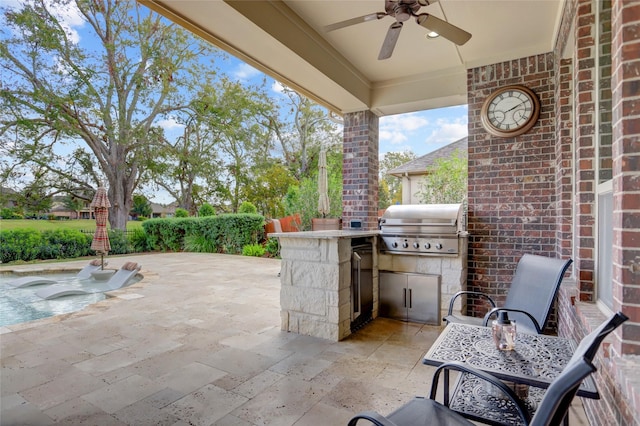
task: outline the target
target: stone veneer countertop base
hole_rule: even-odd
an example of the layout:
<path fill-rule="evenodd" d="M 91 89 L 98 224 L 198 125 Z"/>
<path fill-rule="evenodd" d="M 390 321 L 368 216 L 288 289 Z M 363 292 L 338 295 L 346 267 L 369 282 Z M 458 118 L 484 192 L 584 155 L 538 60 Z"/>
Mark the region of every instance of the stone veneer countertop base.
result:
<path fill-rule="evenodd" d="M 294 232 L 272 233 L 268 234 L 268 237 L 304 238 L 309 239 L 323 239 L 346 238 L 351 238 L 375 236 L 380 234 L 380 230 L 366 231 L 338 230 L 328 230 L 324 231 L 308 231 Z"/>

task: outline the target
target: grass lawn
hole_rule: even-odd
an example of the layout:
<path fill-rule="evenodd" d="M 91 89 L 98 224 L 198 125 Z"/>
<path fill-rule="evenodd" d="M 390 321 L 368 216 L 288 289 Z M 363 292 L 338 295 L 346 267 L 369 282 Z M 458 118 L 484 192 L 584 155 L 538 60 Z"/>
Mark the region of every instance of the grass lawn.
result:
<path fill-rule="evenodd" d="M 37 230 L 73 229 L 82 230 L 94 230 L 96 226 L 95 220 L 91 219 L 61 220 L 50 221 L 48 220 L 8 220 L 2 219 L 0 222 L 0 230 L 10 230 L 31 228 Z M 141 221 L 129 221 L 127 224 L 127 229 L 131 230 L 143 227 Z"/>

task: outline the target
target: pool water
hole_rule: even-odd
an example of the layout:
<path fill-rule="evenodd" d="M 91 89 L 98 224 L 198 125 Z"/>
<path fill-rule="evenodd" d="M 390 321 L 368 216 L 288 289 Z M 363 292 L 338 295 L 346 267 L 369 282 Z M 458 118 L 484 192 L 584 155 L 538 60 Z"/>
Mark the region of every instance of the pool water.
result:
<path fill-rule="evenodd" d="M 37 285 L 21 288 L 16 288 L 6 283 L 20 276 L 12 274 L 1 274 L 0 279 L 0 326 L 5 326 L 82 310 L 87 306 L 105 299 L 107 297 L 102 293 L 94 293 L 83 295 L 72 295 L 50 300 L 45 300 L 36 295 L 37 291 L 52 284 Z M 80 280 L 76 278 L 75 273 L 57 273 L 53 274 L 33 273 L 33 275 L 43 276 L 56 280 L 60 284 L 76 286 L 91 291 L 92 284 L 97 282 L 91 279 L 87 280 Z"/>

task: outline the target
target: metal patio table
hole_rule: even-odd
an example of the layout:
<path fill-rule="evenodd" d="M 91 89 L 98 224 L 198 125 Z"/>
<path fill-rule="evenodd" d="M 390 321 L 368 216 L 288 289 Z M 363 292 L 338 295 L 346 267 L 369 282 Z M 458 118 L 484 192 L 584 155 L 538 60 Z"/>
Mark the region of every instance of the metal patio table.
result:
<path fill-rule="evenodd" d="M 450 361 L 462 361 L 477 369 L 487 372 L 504 381 L 529 386 L 527 395 L 522 398 L 529 410 L 534 411 L 542 398 L 544 391 L 565 367 L 576 349 L 574 340 L 559 337 L 539 334 L 517 333 L 515 349 L 511 351 L 502 351 L 497 349 L 492 338 L 491 328 L 467 324 L 451 323 L 443 331 L 423 358 L 423 364 L 437 366 Z M 511 414 L 496 413 L 494 404 L 489 401 L 497 399 L 482 381 L 471 375 L 460 375 L 451 397 L 449 393 L 449 372 L 445 371 L 443 376 L 444 384 L 444 404 L 468 417 L 491 424 L 519 424 Z M 593 377 L 589 376 L 582 382 L 576 396 L 600 399 Z"/>

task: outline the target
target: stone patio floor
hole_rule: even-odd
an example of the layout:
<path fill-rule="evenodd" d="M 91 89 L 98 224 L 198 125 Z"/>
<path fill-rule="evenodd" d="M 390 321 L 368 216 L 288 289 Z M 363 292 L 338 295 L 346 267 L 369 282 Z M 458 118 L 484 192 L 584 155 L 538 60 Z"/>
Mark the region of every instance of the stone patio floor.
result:
<path fill-rule="evenodd" d="M 374 409 L 386 415 L 415 395 L 427 395 L 434 369 L 420 361 L 442 328 L 378 318 L 344 341 L 334 342 L 280 331 L 279 280 L 280 260 L 215 254 L 168 253 L 109 257 L 110 267 L 116 268 L 128 260 L 142 264 L 143 281 L 110 294 L 115 296 L 79 312 L 0 328 L 1 377 L 0 425 L 285 425 L 345 425 L 355 412 Z M 88 260 L 70 262 L 0 267 L 0 271 L 10 269 L 79 268 Z M 575 400 L 570 419 L 572 425 L 587 424 L 579 399 Z"/>

